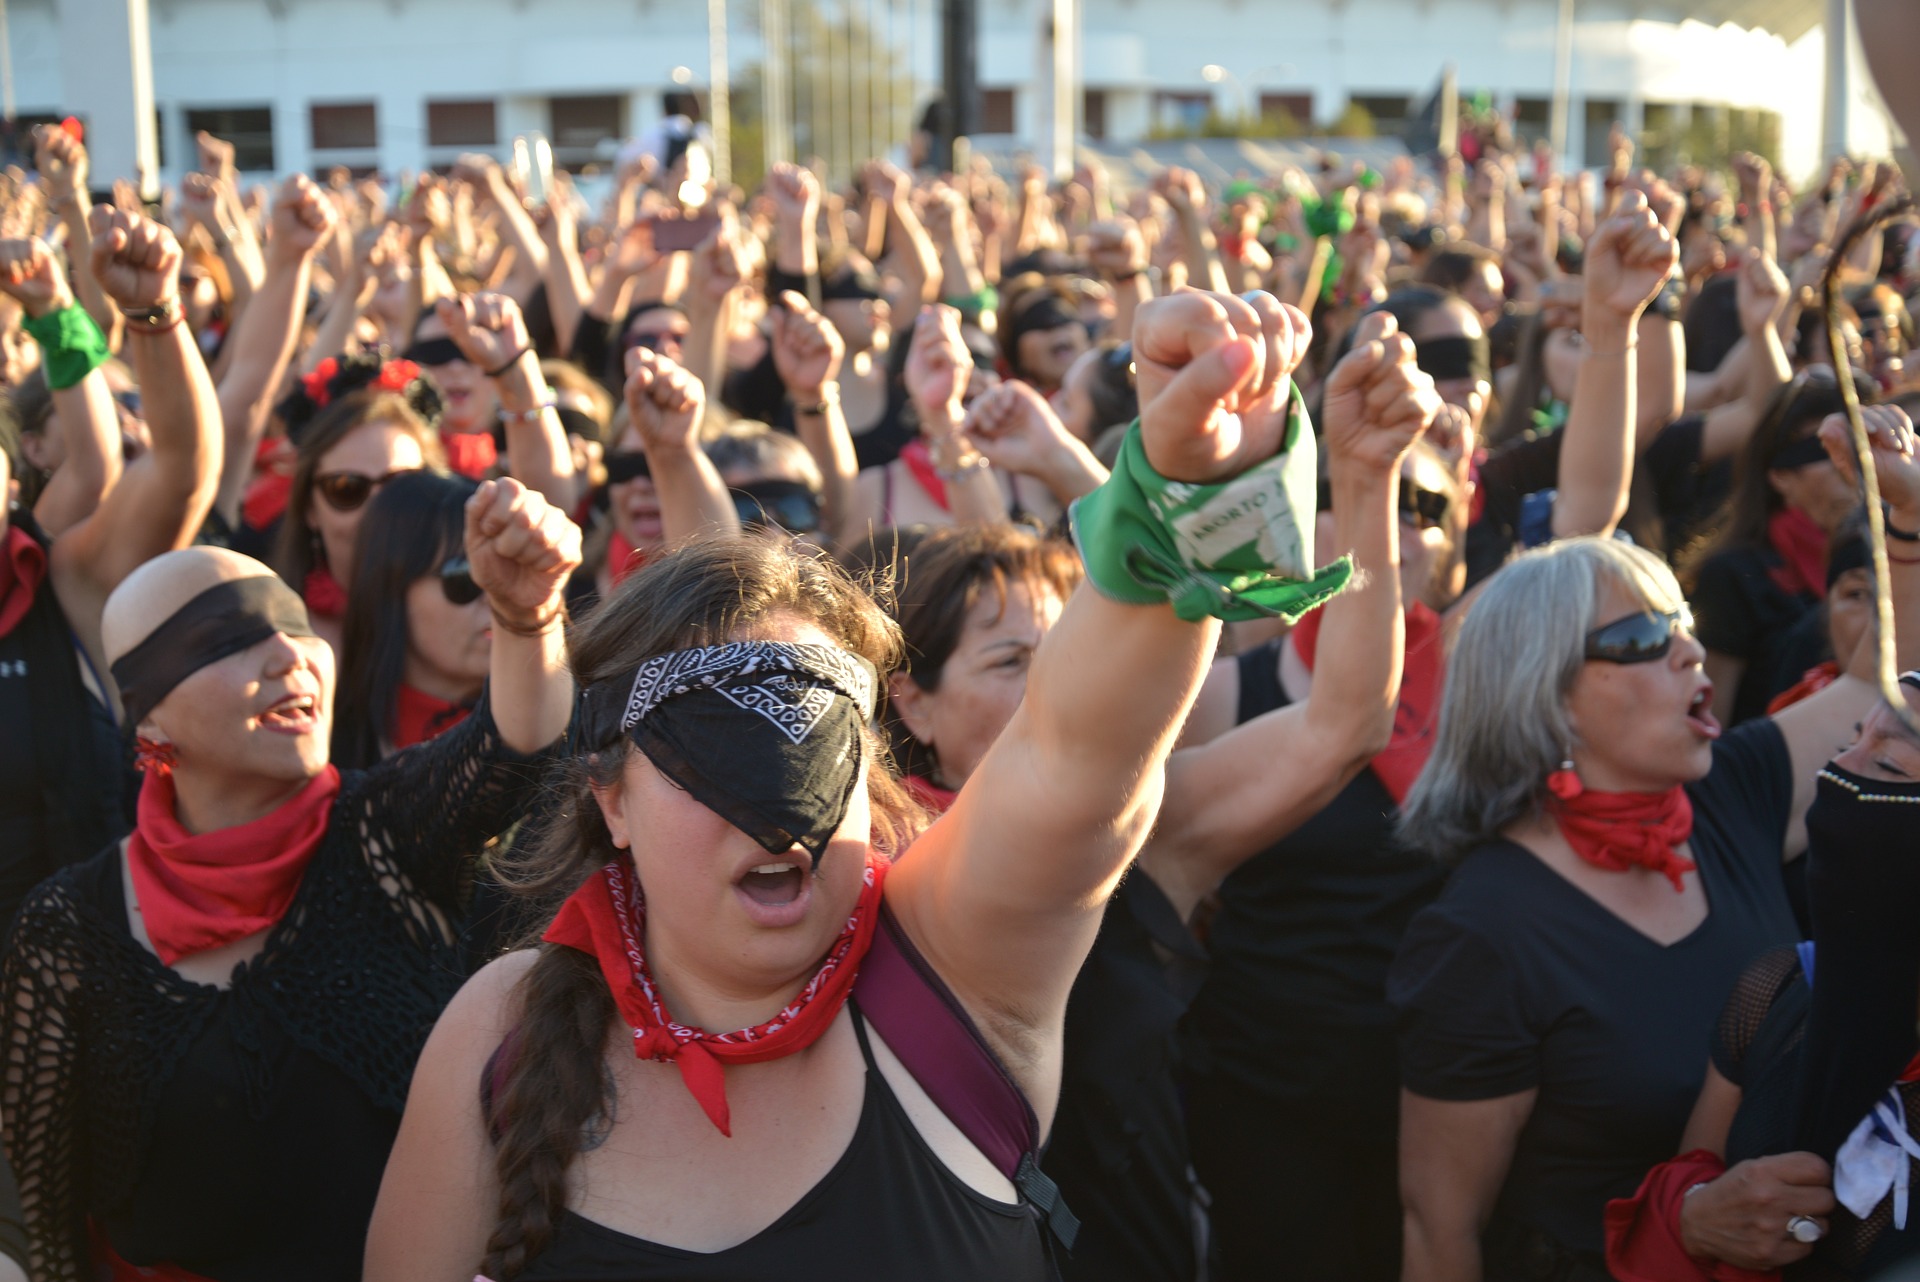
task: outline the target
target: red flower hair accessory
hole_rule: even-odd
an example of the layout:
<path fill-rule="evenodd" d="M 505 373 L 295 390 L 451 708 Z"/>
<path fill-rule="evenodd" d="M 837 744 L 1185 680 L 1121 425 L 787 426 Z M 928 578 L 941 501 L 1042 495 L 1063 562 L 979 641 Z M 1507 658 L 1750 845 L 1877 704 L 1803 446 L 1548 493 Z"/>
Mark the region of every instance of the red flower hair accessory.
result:
<path fill-rule="evenodd" d="M 375 385 L 384 390 L 402 392 L 422 375 L 420 368 L 414 361 L 403 359 L 396 359 L 385 364 L 381 369 Z"/>
<path fill-rule="evenodd" d="M 303 390 L 316 408 L 323 408 L 329 404 L 331 399 L 330 383 L 339 372 L 339 363 L 336 358 L 330 357 L 321 362 L 302 379 Z"/>

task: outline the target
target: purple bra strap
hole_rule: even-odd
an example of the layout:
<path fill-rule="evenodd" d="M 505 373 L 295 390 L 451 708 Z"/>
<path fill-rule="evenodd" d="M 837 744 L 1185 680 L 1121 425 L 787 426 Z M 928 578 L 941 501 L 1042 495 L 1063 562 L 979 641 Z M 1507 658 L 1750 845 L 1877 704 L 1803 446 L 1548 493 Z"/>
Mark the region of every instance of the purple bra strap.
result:
<path fill-rule="evenodd" d="M 1038 1147 L 1038 1123 L 1028 1101 L 982 1038 L 956 998 L 910 942 L 883 903 L 881 920 L 852 991 L 860 1012 L 945 1115 L 1010 1180 L 1016 1179 L 1024 1159 Z"/>

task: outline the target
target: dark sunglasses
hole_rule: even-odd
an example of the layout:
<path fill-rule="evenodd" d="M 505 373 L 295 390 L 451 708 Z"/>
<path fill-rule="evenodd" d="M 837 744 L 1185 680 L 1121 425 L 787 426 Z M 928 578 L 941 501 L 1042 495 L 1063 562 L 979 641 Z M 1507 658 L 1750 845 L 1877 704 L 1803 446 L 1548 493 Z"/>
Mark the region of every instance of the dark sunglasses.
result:
<path fill-rule="evenodd" d="M 112 398 L 117 405 L 134 417 L 140 417 L 142 404 L 141 395 L 138 390 L 126 390 L 112 393 Z"/>
<path fill-rule="evenodd" d="M 1436 528 L 1442 525 L 1450 505 L 1450 497 L 1443 492 L 1425 489 L 1412 484 L 1403 478 L 1399 487 L 1398 510 L 1401 518 L 1415 524 L 1422 530 Z M 1332 509 L 1331 481 L 1322 477 L 1318 483 L 1317 511 L 1329 513 Z"/>
<path fill-rule="evenodd" d="M 456 606 L 464 606 L 478 599 L 483 591 L 473 579 L 469 560 L 465 554 L 461 553 L 447 559 L 440 567 L 438 573 L 441 590 L 449 603 Z"/>
<path fill-rule="evenodd" d="M 1585 659 L 1625 665 L 1659 660 L 1669 653 L 1675 634 L 1682 631 L 1691 632 L 1693 623 L 1690 611 L 1683 607 L 1679 610 L 1659 613 L 1648 611 L 1628 616 L 1590 631 L 1585 638 Z"/>
<path fill-rule="evenodd" d="M 409 468 L 394 470 L 376 477 L 349 471 L 341 471 L 322 474 L 315 478 L 314 488 L 328 505 L 338 512 L 352 512 L 362 507 L 375 491 L 392 479 L 420 469 Z"/>
<path fill-rule="evenodd" d="M 608 484 L 621 484 L 645 477 L 650 477 L 650 468 L 646 454 L 640 451 L 622 451 L 607 454 L 604 458 Z"/>
<path fill-rule="evenodd" d="M 812 534 L 820 529 L 822 521 L 819 497 L 806 484 L 790 481 L 765 481 L 735 487 L 730 491 L 739 519 L 744 526 L 776 527 L 794 535 Z"/>

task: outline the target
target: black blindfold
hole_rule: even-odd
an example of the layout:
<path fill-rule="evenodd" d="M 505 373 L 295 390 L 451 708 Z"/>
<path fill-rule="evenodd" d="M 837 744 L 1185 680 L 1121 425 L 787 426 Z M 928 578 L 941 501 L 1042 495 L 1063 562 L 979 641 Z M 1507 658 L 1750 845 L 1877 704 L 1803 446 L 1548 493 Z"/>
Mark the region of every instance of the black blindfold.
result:
<path fill-rule="evenodd" d="M 446 365 L 467 360 L 456 343 L 450 338 L 443 337 L 416 341 L 404 352 L 404 358 L 426 367 Z"/>
<path fill-rule="evenodd" d="M 668 779 L 776 855 L 801 845 L 817 864 L 826 844 L 839 827 L 859 779 L 864 727 L 872 715 L 877 675 L 868 662 L 835 647 L 754 640 L 673 652 L 642 663 L 632 681 L 600 682 L 583 690 L 574 732 L 578 751 L 607 748 L 624 733 Z"/>
<path fill-rule="evenodd" d="M 164 697 L 195 671 L 278 634 L 294 637 L 314 637 L 305 603 L 277 576 L 266 575 L 223 582 L 195 596 L 113 663 L 110 669 L 120 691 L 128 726 L 138 726 Z"/>
<path fill-rule="evenodd" d="M 1456 336 L 1419 341 L 1416 345 L 1416 359 L 1418 367 L 1436 381 L 1464 379 L 1491 383 L 1489 344 L 1485 336 L 1474 338 Z"/>

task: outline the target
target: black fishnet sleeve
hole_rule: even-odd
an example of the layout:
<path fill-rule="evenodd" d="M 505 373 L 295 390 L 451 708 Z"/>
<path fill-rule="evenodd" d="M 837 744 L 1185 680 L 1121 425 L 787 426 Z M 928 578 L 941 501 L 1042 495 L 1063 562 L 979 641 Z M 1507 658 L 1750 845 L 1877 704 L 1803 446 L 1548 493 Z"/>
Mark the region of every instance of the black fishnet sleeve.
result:
<path fill-rule="evenodd" d="M 531 756 L 515 752 L 504 743 L 492 717 L 486 695 L 464 722 L 438 737 L 397 753 L 370 769 L 339 803 L 347 807 L 356 841 L 387 891 L 403 898 L 416 894 L 443 911 L 461 909 L 468 896 L 477 859 L 489 844 L 524 816 L 537 796 L 546 768 L 559 754 L 563 740 Z"/>
<path fill-rule="evenodd" d="M 1712 1040 L 1711 1053 L 1714 1065 L 1729 1082 L 1744 1088 L 1747 1084 L 1746 1059 L 1760 1028 L 1783 990 L 1800 972 L 1800 963 L 1796 947 L 1788 946 L 1768 951 L 1750 963 L 1737 982 L 1721 1014 Z"/>
<path fill-rule="evenodd" d="M 0 1086 L 0 1130 L 18 1182 L 28 1240 L 28 1271 L 35 1282 L 83 1282 L 88 1259 L 81 1132 L 84 1118 L 80 1077 L 79 981 L 84 962 L 74 922 L 75 905 L 60 881 L 36 889 L 18 916 L 0 979 L 5 1001 L 5 1071 Z"/>

